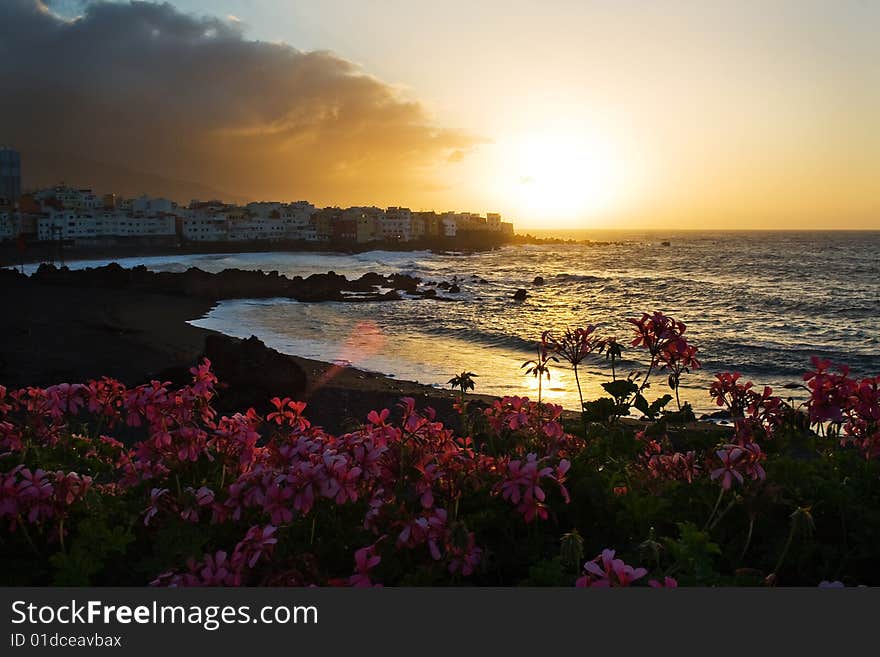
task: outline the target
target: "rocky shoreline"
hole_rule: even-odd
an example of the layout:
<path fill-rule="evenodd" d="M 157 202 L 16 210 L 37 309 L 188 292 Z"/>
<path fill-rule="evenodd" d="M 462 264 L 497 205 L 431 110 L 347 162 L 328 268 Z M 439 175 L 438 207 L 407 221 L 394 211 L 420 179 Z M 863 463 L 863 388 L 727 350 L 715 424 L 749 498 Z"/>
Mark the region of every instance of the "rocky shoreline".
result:
<path fill-rule="evenodd" d="M 492 233 L 470 232 L 454 238 L 432 238 L 407 241 L 374 241 L 362 243 L 341 242 L 269 241 L 265 240 L 225 242 L 188 242 L 176 244 L 149 244 L 136 240 L 102 244 L 84 244 L 49 242 L 28 243 L 22 251 L 13 242 L 0 243 L 0 266 L 14 267 L 24 264 L 38 264 L 44 262 L 83 260 L 111 260 L 125 258 L 140 258 L 154 256 L 177 256 L 237 253 L 342 253 L 353 254 L 379 250 L 401 252 L 418 251 L 475 253 L 493 250 L 512 244 L 536 243 L 531 236 L 527 238 L 502 236 Z"/>
<path fill-rule="evenodd" d="M 13 242 L 0 243 L 0 267 L 11 267 L 63 260 L 107 260 L 161 256 L 177 256 L 240 253 L 363 253 L 377 250 L 403 252 L 418 251 L 474 253 L 489 251 L 510 246 L 539 245 L 559 246 L 564 245 L 601 246 L 621 243 L 586 239 L 573 239 L 538 237 L 528 234 L 519 234 L 499 240 L 491 234 L 472 233 L 457 239 L 452 238 L 419 240 L 404 242 L 395 241 L 334 244 L 296 241 L 292 242 L 283 241 L 223 242 L 210 243 L 192 242 L 179 245 L 130 243 L 72 245 L 67 243 L 62 247 L 56 242 L 40 242 L 29 244 L 21 251 Z"/>
<path fill-rule="evenodd" d="M 182 272 L 154 272 L 142 265 L 125 269 L 116 263 L 99 267 L 74 270 L 43 263 L 30 277 L 11 269 L 0 269 L 0 285 L 45 285 L 83 289 L 105 289 L 126 291 L 132 294 L 159 294 L 189 297 L 214 301 L 238 298 L 288 298 L 304 302 L 337 301 L 341 302 L 394 301 L 406 298 L 431 298 L 441 300 L 453 300 L 438 293 L 436 288 L 440 287 L 447 293 L 455 294 L 458 290 L 456 285 L 429 283 L 423 286 L 421 278 L 400 274 L 382 275 L 370 272 L 353 281 L 332 271 L 307 277 L 295 276 L 290 278 L 273 271 L 226 269 L 217 273 L 210 273 L 194 267 Z"/>
<path fill-rule="evenodd" d="M 460 418 L 454 408 L 457 393 L 346 366 L 283 354 L 269 347 L 253 336 L 245 341 L 191 325 L 188 321 L 204 317 L 220 299 L 289 297 L 311 302 L 389 300 L 408 293 L 410 299 L 430 298 L 437 288 L 454 294 L 455 283 L 424 281 L 409 276 L 368 274 L 353 282 L 333 273 L 289 278 L 272 273 L 229 270 L 214 275 L 194 268 L 182 273 L 153 273 L 142 267 L 127 269 L 114 265 L 77 271 L 45 266 L 30 277 L 8 269 L 0 269 L 7 312 L 0 314 L 0 384 L 10 389 L 86 381 L 108 375 L 132 386 L 156 379 L 181 384 L 188 381 L 189 369 L 203 357 L 209 358 L 222 384 L 216 407 L 223 412 L 239 412 L 250 406 L 267 413 L 271 397 L 286 396 L 308 402 L 307 416 L 316 424 L 336 433 L 360 425 L 371 409 L 395 408 L 401 397 L 414 397 L 420 406 L 433 406 L 440 420 L 456 428 Z M 473 406 L 487 405 L 495 398 L 487 395 L 467 394 Z M 398 296 L 392 297 L 375 289 L 386 286 Z M 566 410 L 565 417 L 576 421 L 579 414 Z"/>
<path fill-rule="evenodd" d="M 308 402 L 310 420 L 332 431 L 341 431 L 361 423 L 371 409 L 394 408 L 402 395 L 416 398 L 420 405 L 432 405 L 442 420 L 456 425 L 455 395 L 449 391 L 325 362 L 281 354 L 254 337 L 241 341 L 186 323 L 203 316 L 221 299 L 241 297 L 267 298 L 284 296 L 305 301 L 355 301 L 430 297 L 436 286 L 423 286 L 427 294 L 419 295 L 420 281 L 411 277 L 368 274 L 353 282 L 332 273 L 303 278 L 232 270 L 216 275 L 193 269 L 182 273 L 153 273 L 140 266 L 130 270 L 113 265 L 76 271 L 45 266 L 29 277 L 10 270 L 0 270 L 0 278 L 8 308 L 0 317 L 0 384 L 9 388 L 83 381 L 107 375 L 133 386 L 154 379 L 182 383 L 187 380 L 189 368 L 203 357 L 211 358 L 222 384 L 217 408 L 225 412 L 237 412 L 252 406 L 265 413 L 271 396 L 288 396 Z M 375 290 L 379 287 L 391 288 L 396 297 Z M 476 401 L 489 401 L 489 397 L 468 395 Z M 362 296 L 347 297 L 343 292 Z"/>

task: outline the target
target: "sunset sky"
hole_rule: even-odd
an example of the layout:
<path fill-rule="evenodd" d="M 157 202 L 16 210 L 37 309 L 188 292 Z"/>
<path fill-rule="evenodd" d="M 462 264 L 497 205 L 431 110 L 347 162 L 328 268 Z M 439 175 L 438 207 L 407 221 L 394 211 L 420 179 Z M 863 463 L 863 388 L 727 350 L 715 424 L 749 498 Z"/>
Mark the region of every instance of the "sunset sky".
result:
<path fill-rule="evenodd" d="M 0 87 L 13 101 L 0 108 L 0 141 L 17 146 L 34 163 L 33 182 L 62 170 L 57 159 L 70 152 L 85 160 L 193 183 L 247 198 L 309 199 L 318 204 L 404 204 L 416 209 L 501 211 L 521 227 L 720 228 L 880 228 L 880 3 L 865 0 L 766 2 L 495 1 L 331 0 L 176 0 L 166 6 L 121 3 L 111 6 L 71 1 L 4 0 L 0 5 Z"/>

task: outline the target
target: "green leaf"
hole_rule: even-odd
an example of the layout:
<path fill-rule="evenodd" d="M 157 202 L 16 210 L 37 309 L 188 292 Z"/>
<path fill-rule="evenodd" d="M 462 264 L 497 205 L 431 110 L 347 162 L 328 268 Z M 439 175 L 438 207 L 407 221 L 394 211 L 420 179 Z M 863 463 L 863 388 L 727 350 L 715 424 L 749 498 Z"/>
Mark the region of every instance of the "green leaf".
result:
<path fill-rule="evenodd" d="M 603 423 L 607 422 L 614 413 L 617 407 L 617 405 L 613 399 L 604 397 L 596 400 L 585 402 L 583 405 L 583 411 L 584 419 L 589 422 L 596 422 Z"/>
<path fill-rule="evenodd" d="M 110 519 L 105 516 L 84 519 L 79 523 L 76 533 L 67 552 L 59 552 L 51 556 L 49 560 L 53 570 L 52 584 L 56 586 L 85 586 L 94 584 L 92 577 L 107 570 L 108 563 L 113 556 L 123 557 L 128 547 L 134 540 L 134 536 L 126 527 L 109 525 Z"/>
<path fill-rule="evenodd" d="M 603 383 L 602 386 L 618 403 L 638 391 L 638 386 L 630 380 L 624 379 Z"/>
<path fill-rule="evenodd" d="M 705 585 L 713 583 L 718 579 L 718 574 L 715 568 L 715 559 L 722 554 L 718 544 L 711 541 L 709 534 L 701 530 L 694 524 L 690 522 L 677 523 L 680 533 L 680 537 L 677 541 L 670 538 L 663 539 L 668 551 L 675 561 L 681 573 L 692 579 L 693 583 L 700 585 Z"/>
<path fill-rule="evenodd" d="M 673 398 L 671 394 L 664 394 L 664 395 L 654 400 L 649 407 L 649 412 L 645 413 L 653 420 Z"/>

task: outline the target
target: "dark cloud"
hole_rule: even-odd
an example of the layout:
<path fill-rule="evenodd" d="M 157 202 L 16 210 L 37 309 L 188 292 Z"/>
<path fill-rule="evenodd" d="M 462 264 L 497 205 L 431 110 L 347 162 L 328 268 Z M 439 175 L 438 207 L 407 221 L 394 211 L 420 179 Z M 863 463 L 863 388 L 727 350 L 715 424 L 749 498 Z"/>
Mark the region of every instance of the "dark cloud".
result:
<path fill-rule="evenodd" d="M 286 45 L 248 40 L 235 20 L 185 15 L 170 5 L 141 2 L 84 4 L 81 17 L 65 21 L 39 0 L 1 0 L 0 11 L 0 141 L 13 142 L 24 152 L 65 154 L 173 178 L 198 182 L 252 197 L 305 197 L 343 201 L 405 199 L 407 190 L 423 189 L 432 166 L 460 158 L 476 142 L 466 135 L 434 125 L 420 104 L 402 99 L 392 87 L 363 73 L 357 66 L 329 52 L 303 52 Z M 30 170 L 31 179 L 37 180 L 41 172 Z M 81 171 L 70 176 L 88 177 Z"/>

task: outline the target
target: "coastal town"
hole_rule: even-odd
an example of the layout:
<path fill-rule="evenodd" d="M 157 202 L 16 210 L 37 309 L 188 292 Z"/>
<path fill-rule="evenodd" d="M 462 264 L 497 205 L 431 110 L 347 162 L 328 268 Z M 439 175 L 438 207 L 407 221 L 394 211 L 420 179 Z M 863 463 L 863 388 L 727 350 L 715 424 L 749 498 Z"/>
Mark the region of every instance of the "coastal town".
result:
<path fill-rule="evenodd" d="M 193 200 L 183 206 L 170 199 L 143 195 L 133 199 L 63 184 L 22 193 L 20 153 L 10 148 L 0 148 L 0 242 L 38 243 L 45 244 L 57 243 L 78 246 L 134 245 L 155 247 L 188 244 L 247 243 L 252 242 L 351 245 L 372 243 L 439 242 L 483 237 L 500 243 L 514 235 L 513 223 L 503 221 L 499 213 L 414 211 L 406 207 L 318 207 L 307 201 L 257 201 L 241 205 L 226 203 L 220 200 Z"/>

